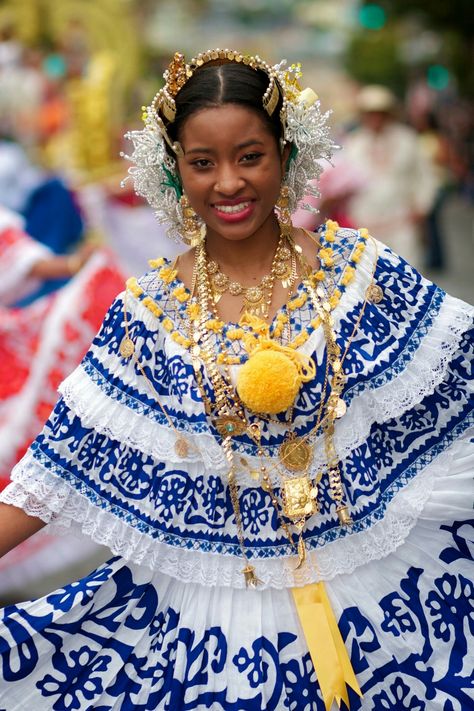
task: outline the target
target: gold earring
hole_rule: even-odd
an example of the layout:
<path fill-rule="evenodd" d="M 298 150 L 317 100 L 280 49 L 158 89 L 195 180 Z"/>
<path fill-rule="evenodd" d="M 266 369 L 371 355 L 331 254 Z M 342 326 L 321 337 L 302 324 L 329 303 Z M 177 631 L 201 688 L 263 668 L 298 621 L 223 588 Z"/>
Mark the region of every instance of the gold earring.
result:
<path fill-rule="evenodd" d="M 197 214 L 190 204 L 187 196 L 183 193 L 180 199 L 180 205 L 183 217 L 182 238 L 185 243 L 192 247 L 198 246 L 205 236 L 205 225 L 200 220 Z"/>
<path fill-rule="evenodd" d="M 276 207 L 278 211 L 278 218 L 281 234 L 285 237 L 290 237 L 292 232 L 293 225 L 291 219 L 291 213 L 289 207 L 289 189 L 286 185 L 282 185 L 278 199 L 276 203 Z"/>

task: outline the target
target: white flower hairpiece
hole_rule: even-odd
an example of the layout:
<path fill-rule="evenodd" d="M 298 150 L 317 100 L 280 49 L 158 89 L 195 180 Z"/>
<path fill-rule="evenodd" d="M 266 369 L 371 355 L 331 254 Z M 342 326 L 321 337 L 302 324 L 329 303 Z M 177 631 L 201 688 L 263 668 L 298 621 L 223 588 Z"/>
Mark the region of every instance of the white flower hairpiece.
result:
<path fill-rule="evenodd" d="M 304 196 L 309 194 L 320 196 L 316 184 L 323 170 L 322 160 L 330 161 L 337 146 L 333 143 L 328 122 L 330 112 L 322 113 L 319 100 L 311 89 L 301 89 L 299 82 L 301 76 L 300 65 L 292 65 L 288 70 L 284 61 L 272 67 L 258 57 L 242 55 L 232 50 L 215 49 L 200 54 L 187 65 L 182 54 L 176 54 L 164 75 L 165 85 L 144 112 L 144 129 L 128 132 L 125 137 L 133 143 L 132 155 L 121 154 L 134 164 L 128 171 L 129 177 L 133 180 L 135 192 L 149 202 L 159 222 L 167 225 L 169 238 L 182 242 L 183 213 L 180 203 L 182 188 L 175 158 L 170 155 L 166 145 L 176 154 L 180 149 L 180 144 L 171 142 L 165 125 L 173 122 L 176 111 L 174 97 L 190 77 L 204 64 L 243 63 L 254 69 L 262 69 L 269 77 L 269 84 L 262 101 L 264 109 L 271 115 L 277 106 L 280 95 L 284 98 L 280 114 L 283 130 L 283 144 L 291 144 L 291 150 L 284 181 L 289 193 L 289 208 L 292 213 Z M 315 211 L 308 205 L 304 205 L 308 209 Z"/>

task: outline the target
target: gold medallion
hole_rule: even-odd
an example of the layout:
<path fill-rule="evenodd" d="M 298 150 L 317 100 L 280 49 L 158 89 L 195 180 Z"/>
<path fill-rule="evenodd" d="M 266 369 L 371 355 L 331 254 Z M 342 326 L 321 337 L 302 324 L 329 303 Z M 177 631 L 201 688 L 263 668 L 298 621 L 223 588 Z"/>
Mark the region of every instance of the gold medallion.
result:
<path fill-rule="evenodd" d="M 380 303 L 383 299 L 384 293 L 381 287 L 377 283 L 372 283 L 368 288 L 366 294 L 367 300 L 375 304 Z"/>
<path fill-rule="evenodd" d="M 130 358 L 134 354 L 135 348 L 133 341 L 127 336 L 123 338 L 120 344 L 119 350 L 122 357 L 125 358 Z"/>
<path fill-rule="evenodd" d="M 189 452 L 189 444 L 187 440 L 183 437 L 178 437 L 175 441 L 174 448 L 176 453 L 179 457 L 184 458 L 188 456 Z"/>
<path fill-rule="evenodd" d="M 260 443 L 261 437 L 261 425 L 260 423 L 254 422 L 255 423 L 250 423 L 247 427 L 247 431 L 250 437 L 258 444 Z"/>
<path fill-rule="evenodd" d="M 313 489 L 311 481 L 307 476 L 304 476 L 285 480 L 283 484 L 283 507 L 285 516 L 290 519 L 304 519 L 318 512 L 318 505 L 316 500 L 317 492 Z"/>
<path fill-rule="evenodd" d="M 347 410 L 347 406 L 343 399 L 339 398 L 338 399 L 334 409 L 335 417 L 338 419 L 344 416 Z"/>
<path fill-rule="evenodd" d="M 279 449 L 279 458 L 286 468 L 292 471 L 302 471 L 307 468 L 311 460 L 313 452 L 312 446 L 300 438 L 291 438 L 282 443 Z"/>
<path fill-rule="evenodd" d="M 234 415 L 223 415 L 216 418 L 215 422 L 216 428 L 222 437 L 237 436 L 242 435 L 246 428 L 245 423 L 238 417 Z"/>

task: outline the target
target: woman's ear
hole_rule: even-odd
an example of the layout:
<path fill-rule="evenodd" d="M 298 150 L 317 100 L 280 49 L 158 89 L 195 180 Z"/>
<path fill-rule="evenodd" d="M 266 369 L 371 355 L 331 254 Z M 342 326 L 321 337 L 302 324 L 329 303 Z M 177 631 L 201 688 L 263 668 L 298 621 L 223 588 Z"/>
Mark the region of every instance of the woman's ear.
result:
<path fill-rule="evenodd" d="M 292 145 L 286 142 L 282 142 L 281 147 L 281 166 L 282 176 L 285 176 L 286 172 L 287 172 L 288 162 L 291 152 Z"/>

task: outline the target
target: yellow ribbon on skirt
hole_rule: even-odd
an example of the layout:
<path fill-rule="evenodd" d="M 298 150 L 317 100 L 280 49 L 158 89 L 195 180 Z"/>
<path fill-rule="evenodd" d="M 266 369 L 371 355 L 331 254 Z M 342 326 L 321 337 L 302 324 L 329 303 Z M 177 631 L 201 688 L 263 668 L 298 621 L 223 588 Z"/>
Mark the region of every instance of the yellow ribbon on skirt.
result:
<path fill-rule="evenodd" d="M 335 699 L 339 709 L 342 699 L 349 709 L 348 684 L 359 696 L 363 697 L 336 621 L 323 583 L 319 582 L 292 590 L 299 618 L 303 629 L 307 644 L 327 711 Z"/>

